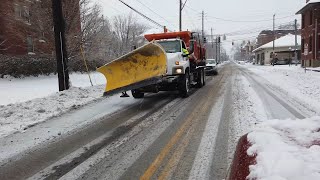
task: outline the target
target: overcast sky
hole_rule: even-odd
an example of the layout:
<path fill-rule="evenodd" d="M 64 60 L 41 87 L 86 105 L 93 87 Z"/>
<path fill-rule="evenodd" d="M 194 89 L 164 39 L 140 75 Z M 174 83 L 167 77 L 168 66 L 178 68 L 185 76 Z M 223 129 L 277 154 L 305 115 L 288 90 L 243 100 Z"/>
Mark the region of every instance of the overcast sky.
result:
<path fill-rule="evenodd" d="M 212 27 L 213 29 L 213 34 L 226 34 L 230 33 L 238 35 L 237 36 L 228 36 L 226 43 L 233 41 L 240 41 L 243 39 L 251 39 L 258 34 L 260 30 L 267 29 L 272 29 L 272 18 L 273 14 L 276 14 L 276 24 L 278 25 L 292 21 L 296 18 L 300 21 L 300 16 L 295 16 L 295 13 L 305 5 L 305 0 L 218 0 L 188 0 L 183 11 L 183 29 L 188 30 L 201 29 L 201 11 L 205 11 L 205 29 L 209 34 Z M 179 7 L 179 0 L 122 0 L 127 3 L 162 25 L 166 25 L 171 31 L 177 31 L 179 27 L 178 19 L 179 15 L 178 11 Z M 108 17 L 110 17 L 121 14 L 127 14 L 132 11 L 117 0 L 93 0 L 102 5 L 104 14 Z M 144 20 L 139 15 L 135 15 L 139 20 L 147 24 L 153 28 L 156 28 L 156 26 Z M 149 8 L 155 12 L 150 11 Z M 161 16 L 160 18 L 157 14 Z"/>

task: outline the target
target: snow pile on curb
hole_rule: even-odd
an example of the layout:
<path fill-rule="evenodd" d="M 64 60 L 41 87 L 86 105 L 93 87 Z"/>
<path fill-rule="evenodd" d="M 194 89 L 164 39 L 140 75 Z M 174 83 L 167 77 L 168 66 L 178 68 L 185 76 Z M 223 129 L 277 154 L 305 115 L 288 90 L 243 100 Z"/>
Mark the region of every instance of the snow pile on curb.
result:
<path fill-rule="evenodd" d="M 283 90 L 283 91 L 287 92 L 289 97 L 293 97 L 300 101 L 305 103 L 309 107 L 320 115 L 320 105 L 319 107 L 320 99 L 320 72 L 315 72 L 309 71 L 305 74 L 304 69 L 298 66 L 260 66 L 248 65 L 244 66 L 254 73 L 262 77 L 267 81 L 278 88 Z"/>
<path fill-rule="evenodd" d="M 247 179 L 279 180 L 303 180 L 301 179 L 310 180 L 320 180 L 320 117 L 314 117 L 314 118 L 299 120 L 273 120 L 267 121 L 259 125 L 259 127 L 253 132 L 248 134 L 248 139 L 252 146 L 248 149 L 247 154 L 251 156 L 257 155 L 255 165 L 250 166 L 250 174 Z"/>
<path fill-rule="evenodd" d="M 26 130 L 26 129 L 46 120 L 53 117 L 58 116 L 70 110 L 79 108 L 79 107 L 102 98 L 102 93 L 104 90 L 104 85 L 87 88 L 76 88 L 74 87 L 67 91 L 55 93 L 50 96 L 44 97 L 21 103 L 14 104 L 10 104 L 5 106 L 0 106 L 0 138 L 7 135 L 12 133 Z"/>

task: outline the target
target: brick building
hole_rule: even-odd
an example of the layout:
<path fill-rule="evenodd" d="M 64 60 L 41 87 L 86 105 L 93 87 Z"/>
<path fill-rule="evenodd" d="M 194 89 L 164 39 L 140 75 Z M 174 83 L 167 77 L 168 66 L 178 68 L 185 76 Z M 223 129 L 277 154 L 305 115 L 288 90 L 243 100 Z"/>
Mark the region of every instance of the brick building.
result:
<path fill-rule="evenodd" d="M 320 65 L 320 52 L 319 54 L 320 46 L 320 30 L 319 26 L 320 20 L 320 0 L 307 0 L 306 2 L 307 4 L 300 10 L 296 13 L 302 15 L 302 33 L 301 31 L 302 36 L 301 45 L 302 43 L 301 49 L 302 47 L 302 65 L 309 67 L 319 67 Z"/>
<path fill-rule="evenodd" d="M 51 0 L 1 0 L 0 7 L 0 54 L 13 56 L 28 55 L 53 55 L 54 51 L 54 43 L 52 19 Z M 66 13 L 75 12 L 76 15 L 69 24 L 73 24 L 70 30 L 75 33 L 79 33 L 81 28 L 80 19 L 80 15 L 79 0 L 64 0 L 65 17 L 70 15 Z M 67 10 L 72 9 L 72 11 Z"/>
<path fill-rule="evenodd" d="M 276 40 L 277 39 L 278 39 L 289 34 L 295 34 L 295 30 L 275 30 L 274 34 L 272 30 L 264 30 L 262 31 L 261 31 L 257 38 L 257 41 L 256 46 L 259 47 L 270 42 L 274 40 L 274 36 Z"/>

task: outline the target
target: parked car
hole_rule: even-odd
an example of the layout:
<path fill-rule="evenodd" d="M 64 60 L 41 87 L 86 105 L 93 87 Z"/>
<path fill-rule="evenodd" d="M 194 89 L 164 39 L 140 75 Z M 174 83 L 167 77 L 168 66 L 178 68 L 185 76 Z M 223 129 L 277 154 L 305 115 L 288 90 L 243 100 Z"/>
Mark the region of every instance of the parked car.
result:
<path fill-rule="evenodd" d="M 205 69 L 206 75 L 217 75 L 218 73 L 217 67 L 217 63 L 215 59 L 207 59 L 206 62 L 206 67 Z"/>
<path fill-rule="evenodd" d="M 289 59 L 276 59 L 275 61 L 275 65 L 285 65 L 289 64 Z"/>

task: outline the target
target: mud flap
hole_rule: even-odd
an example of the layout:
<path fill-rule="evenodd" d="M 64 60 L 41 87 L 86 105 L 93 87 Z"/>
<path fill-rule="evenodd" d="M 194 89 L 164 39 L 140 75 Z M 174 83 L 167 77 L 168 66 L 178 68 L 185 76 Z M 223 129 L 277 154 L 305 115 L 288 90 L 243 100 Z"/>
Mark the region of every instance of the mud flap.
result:
<path fill-rule="evenodd" d="M 104 95 L 108 95 L 128 90 L 135 89 L 148 85 L 157 83 L 162 76 L 166 74 L 167 64 L 167 57 L 165 52 L 162 47 L 158 44 L 154 42 L 151 42 L 117 59 L 97 69 L 97 71 L 101 73 L 105 76 L 107 81 Z"/>

